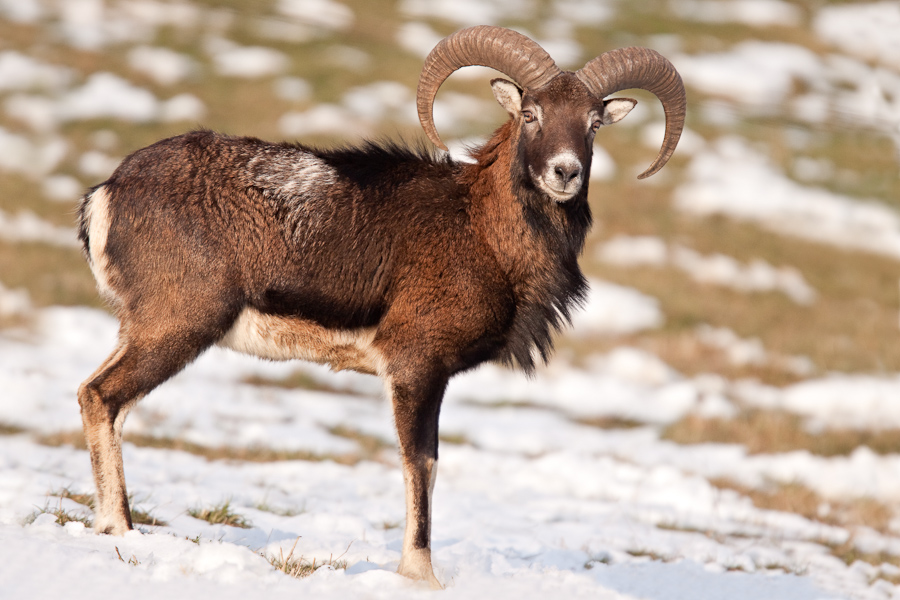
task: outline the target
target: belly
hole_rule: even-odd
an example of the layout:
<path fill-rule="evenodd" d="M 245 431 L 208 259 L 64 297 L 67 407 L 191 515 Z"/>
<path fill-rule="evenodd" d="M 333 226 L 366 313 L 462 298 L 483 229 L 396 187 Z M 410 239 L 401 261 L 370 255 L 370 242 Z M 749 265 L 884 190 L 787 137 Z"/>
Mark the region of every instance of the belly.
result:
<path fill-rule="evenodd" d="M 382 356 L 373 345 L 376 327 L 347 330 L 328 329 L 312 321 L 299 318 L 266 314 L 250 308 L 245 308 L 231 328 L 217 344 L 240 352 L 272 360 L 282 360 L 299 359 L 328 365 L 335 371 L 348 369 L 370 374 L 384 373 Z"/>

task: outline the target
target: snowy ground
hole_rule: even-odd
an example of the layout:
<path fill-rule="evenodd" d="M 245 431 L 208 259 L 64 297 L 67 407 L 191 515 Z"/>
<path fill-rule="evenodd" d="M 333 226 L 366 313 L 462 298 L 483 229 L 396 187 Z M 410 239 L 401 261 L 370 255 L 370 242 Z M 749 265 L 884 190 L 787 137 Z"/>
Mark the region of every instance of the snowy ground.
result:
<path fill-rule="evenodd" d="M 0 422 L 24 432 L 0 437 L 0 565 L 0 596 L 20 599 L 71 591 L 71 577 L 87 574 L 110 590 L 123 583 L 139 597 L 197 593 L 228 598 L 263 593 L 271 597 L 312 594 L 316 597 L 418 597 L 431 592 L 394 574 L 399 559 L 404 511 L 402 481 L 395 454 L 390 416 L 375 379 L 308 368 L 309 377 L 347 392 L 304 391 L 244 383 L 250 375 L 276 381 L 297 368 L 297 364 L 267 363 L 215 349 L 144 401 L 130 417 L 126 432 L 160 438 L 179 438 L 207 448 L 250 447 L 306 452 L 323 459 L 258 463 L 207 459 L 181 451 L 124 445 L 128 486 L 138 505 L 168 524 L 118 538 L 93 535 L 79 522 L 59 526 L 49 513 L 23 525 L 36 511 L 59 508 L 90 517 L 90 510 L 57 494 L 91 492 L 93 485 L 86 451 L 37 444 L 33 436 L 77 431 L 80 424 L 74 388 L 101 360 L 115 339 L 115 320 L 101 312 L 77 307 L 35 311 L 33 330 L 14 329 L 0 335 L 0 386 L 13 402 L 0 403 Z M 654 358 L 635 350 L 621 349 L 594 358 L 590 372 L 559 365 L 529 382 L 515 373 L 489 367 L 454 380 L 442 416 L 442 443 L 434 518 L 434 562 L 450 597 L 473 597 L 726 598 L 890 598 L 894 587 L 878 577 L 895 575 L 892 566 L 846 565 L 826 547 L 847 542 L 852 532 L 790 514 L 757 509 L 743 496 L 713 487 L 707 478 L 730 475 L 753 487 L 772 481 L 800 481 L 830 499 L 864 494 L 888 501 L 900 500 L 900 459 L 859 452 L 847 458 L 823 459 L 804 453 L 748 456 L 742 447 L 722 445 L 682 446 L 660 440 L 655 426 L 691 412 L 722 414 L 734 408 L 703 379 L 684 379 Z M 322 569 L 299 581 L 276 572 L 264 557 L 288 552 L 299 536 L 296 552 L 321 561 L 341 554 L 347 570 Z M 210 525 L 187 514 L 190 509 L 226 502 L 254 525 L 250 529 Z M 618 416 L 648 423 L 644 428 L 606 431 L 578 423 L 577 417 Z M 382 440 L 386 449 L 364 457 L 356 440 L 335 431 L 337 426 Z M 803 389 L 756 394 L 760 402 L 795 397 L 782 405 L 803 415 Z M 900 547 L 900 538 L 855 532 L 857 541 L 880 549 Z M 599 292 L 588 314 L 601 314 L 603 305 L 627 312 L 620 295 Z M 326 457 L 356 455 L 364 459 L 340 465 Z M 871 417 L 877 402 L 856 408 Z M 858 390 L 872 389 L 874 383 L 857 382 Z"/>
<path fill-rule="evenodd" d="M 835 546 L 889 558 L 900 556 L 900 519 L 880 530 L 831 526 L 792 513 L 758 509 L 748 497 L 714 484 L 724 478 L 753 490 L 799 484 L 830 504 L 867 498 L 893 508 L 900 503 L 900 454 L 878 455 L 863 445 L 847 456 L 826 458 L 808 453 L 751 454 L 740 444 L 680 445 L 660 438 L 663 427 L 691 415 L 728 418 L 749 407 L 797 414 L 811 430 L 900 428 L 900 378 L 895 374 L 829 374 L 777 389 L 752 380 L 732 381 L 713 373 L 687 377 L 643 350 L 623 345 L 603 353 L 561 354 L 532 380 L 490 365 L 452 381 L 443 410 L 433 532 L 434 564 L 446 597 L 725 599 L 900 598 L 900 567 L 839 560 Z M 60 495 L 94 491 L 87 452 L 49 440 L 71 439 L 82 427 L 74 391 L 114 347 L 115 321 L 101 311 L 74 307 L 35 308 L 24 289 L 7 289 L 0 275 L 0 599 L 63 596 L 76 600 L 126 590 L 133 597 L 433 598 L 431 591 L 396 575 L 403 533 L 404 497 L 391 420 L 377 379 L 304 365 L 265 363 L 215 348 L 140 404 L 126 424 L 126 434 L 144 442 L 124 444 L 126 475 L 135 505 L 165 522 L 119 538 L 96 536 L 81 522 L 58 523 L 51 510 L 91 519 L 90 509 Z M 377 59 L 359 40 L 339 38 L 359 20 L 350 3 L 333 0 L 278 0 L 259 10 L 236 37 L 236 15 L 187 0 L 0 0 L 0 19 L 26 27 L 43 27 L 50 34 L 31 48 L 0 40 L 0 174 L 27 182 L 35 199 L 0 197 L 0 242 L 78 252 L 70 212 L 63 219 L 42 202 L 66 212 L 87 185 L 103 180 L 127 151 L 122 128 L 204 124 L 216 107 L 199 82 L 250 82 L 277 100 L 276 131 L 286 137 L 368 135 L 386 123 L 416 127 L 414 85 L 394 80 L 396 73 L 362 77 Z M 896 2 L 802 5 L 779 0 L 670 0 L 668 16 L 704 26 L 737 24 L 767 32 L 766 40 L 749 39 L 696 51 L 678 34 L 639 37 L 672 58 L 690 88 L 693 131 L 686 130 L 675 161 L 648 184 L 671 183 L 673 204 L 682 215 L 725 215 L 779 236 L 900 258 L 900 216 L 892 199 L 829 189 L 828 184 L 860 177 L 851 168 L 812 154 L 803 136 L 789 137 L 790 168 L 738 125 L 742 117 L 789 118 L 807 126 L 883 132 L 900 149 L 900 9 Z M 482 23 L 533 25 L 520 30 L 537 40 L 567 69 L 584 64 L 586 32 L 633 43 L 607 28 L 625 3 L 609 0 L 400 0 L 393 40 L 401 51 L 420 60 L 442 36 L 437 30 Z M 587 251 L 586 262 L 678 270 L 695 282 L 750 294 L 781 294 L 806 311 L 828 300 L 797 265 L 695 250 L 690 242 L 642 234 L 615 236 Z M 579 344 L 661 328 L 667 321 L 659 300 L 631 288 L 593 279 L 591 300 L 575 317 L 572 338 Z M 726 327 L 696 326 L 697 343 L 719 349 L 733 365 L 772 365 L 801 377 L 817 371 L 807 356 L 778 354 Z M 495 103 L 447 88 L 434 105 L 437 127 L 451 139 L 496 126 Z M 317 102 L 316 80 L 288 50 L 329 39 L 314 60 L 361 79 Z M 302 580 L 280 574 L 268 561 L 296 544 L 295 553 L 318 563 L 339 557 L 347 568 L 324 567 Z M 642 102 L 622 127 L 638 127 L 640 143 L 657 148 L 663 126 L 658 108 Z M 188 513 L 226 503 L 253 525 L 247 529 L 206 523 Z M 590 179 L 614 184 L 625 159 L 597 145 Z M 201 453 L 237 454 L 248 449 L 299 458 L 266 462 L 206 459 Z M 97 56 L 96 67 L 66 66 L 47 47 Z M 299 372 L 321 389 L 288 389 L 276 383 Z M 787 27 L 807 28 L 797 42 L 770 41 Z M 193 452 L 148 447 L 147 440 L 189 443 Z M 634 428 L 604 429 L 586 424 L 604 419 L 637 424 Z M 457 77 L 487 79 L 486 70 L 472 67 Z M 180 40 L 175 50 L 161 46 L 168 37 Z M 247 111 L 269 109 L 267 99 Z"/>

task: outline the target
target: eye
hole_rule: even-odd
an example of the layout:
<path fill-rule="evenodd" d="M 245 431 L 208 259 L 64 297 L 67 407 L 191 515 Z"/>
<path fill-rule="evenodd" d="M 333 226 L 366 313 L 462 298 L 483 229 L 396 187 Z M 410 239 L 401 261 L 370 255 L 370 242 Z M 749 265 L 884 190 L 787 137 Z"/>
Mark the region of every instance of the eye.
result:
<path fill-rule="evenodd" d="M 596 120 L 592 122 L 591 126 L 591 130 L 594 132 L 598 131 L 598 129 L 602 126 L 602 122 L 600 120 Z"/>
<path fill-rule="evenodd" d="M 528 110 L 523 110 L 522 113 L 523 119 L 525 123 L 531 123 L 535 121 L 536 117 L 532 111 Z"/>

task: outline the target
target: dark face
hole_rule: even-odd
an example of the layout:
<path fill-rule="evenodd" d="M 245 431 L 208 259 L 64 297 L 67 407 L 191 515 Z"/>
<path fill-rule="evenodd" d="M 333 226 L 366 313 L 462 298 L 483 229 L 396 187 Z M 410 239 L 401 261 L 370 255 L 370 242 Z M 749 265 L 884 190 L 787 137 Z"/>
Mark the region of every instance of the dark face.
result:
<path fill-rule="evenodd" d="M 520 151 L 533 184 L 554 201 L 562 203 L 571 199 L 580 192 L 589 174 L 594 137 L 601 126 L 618 121 L 632 109 L 636 101 L 629 99 L 619 99 L 604 101 L 591 95 L 583 84 L 572 73 L 562 73 L 541 89 L 523 92 L 513 83 L 500 79 L 492 81 L 495 95 L 514 120 L 520 131 Z"/>

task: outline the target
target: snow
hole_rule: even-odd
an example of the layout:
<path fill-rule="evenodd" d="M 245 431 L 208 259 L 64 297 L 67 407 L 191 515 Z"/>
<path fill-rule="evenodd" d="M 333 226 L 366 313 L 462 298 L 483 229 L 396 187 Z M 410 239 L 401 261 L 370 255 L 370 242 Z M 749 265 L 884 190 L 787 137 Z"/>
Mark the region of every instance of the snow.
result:
<path fill-rule="evenodd" d="M 896 56 L 885 48 L 899 45 L 897 27 L 892 26 L 900 12 L 895 3 L 887 3 L 874 7 L 824 7 L 818 19 L 820 35 L 850 48 L 852 56 L 833 54 L 821 57 L 806 47 L 793 44 L 747 40 L 721 52 L 693 55 L 676 55 L 671 58 L 687 84 L 707 94 L 720 97 L 736 104 L 746 113 L 767 116 L 783 114 L 817 125 L 828 122 L 854 128 L 864 127 L 892 137 L 900 153 L 900 73 L 896 62 L 868 65 L 877 56 Z M 733 109 L 707 102 L 703 109 L 704 118 L 711 122 L 728 124 L 734 121 Z M 801 93 L 796 93 L 797 83 L 808 89 Z"/>
<path fill-rule="evenodd" d="M 792 89 L 794 79 L 814 80 L 822 77 L 823 68 L 817 55 L 805 47 L 784 43 L 749 40 L 740 43 L 725 52 L 696 55 L 683 55 L 672 58 L 673 62 L 687 85 L 709 94 L 722 96 L 763 110 L 776 111 Z"/>
<path fill-rule="evenodd" d="M 389 118 L 394 121 L 403 121 L 418 123 L 414 93 L 409 87 L 398 82 L 385 80 L 351 88 L 342 96 L 342 104 L 357 118 L 361 117 L 373 123 Z"/>
<path fill-rule="evenodd" d="M 642 265 L 662 267 L 669 263 L 687 273 L 694 281 L 727 287 L 746 293 L 772 291 L 782 292 L 798 304 L 807 305 L 815 301 L 817 294 L 796 268 L 785 266 L 775 268 L 766 261 L 756 258 L 745 265 L 732 257 L 718 253 L 707 256 L 680 244 L 672 244 L 670 249 L 662 239 L 649 236 L 633 236 L 618 235 L 597 247 L 596 257 L 605 262 L 625 267 Z"/>
<path fill-rule="evenodd" d="M 399 7 L 400 14 L 416 18 L 436 18 L 452 22 L 461 28 L 477 25 L 497 25 L 510 19 L 523 20 L 529 19 L 536 12 L 536 2 L 532 0 L 401 0 Z"/>
<path fill-rule="evenodd" d="M 181 93 L 161 103 L 159 109 L 159 119 L 164 122 L 172 122 L 189 121 L 198 122 L 202 120 L 206 114 L 206 108 L 202 100 L 191 94 L 187 93 Z"/>
<path fill-rule="evenodd" d="M 696 327 L 696 338 L 705 345 L 717 348 L 723 351 L 730 364 L 737 366 L 755 365 L 760 366 L 773 366 L 794 374 L 802 376 L 809 376 L 814 372 L 815 368 L 811 360 L 804 356 L 789 356 L 769 353 L 758 338 L 742 338 L 733 331 L 724 327 L 714 327 L 705 324 Z M 772 408 L 794 411 L 787 403 L 772 404 Z M 833 427 L 839 427 L 840 423 L 834 423 Z"/>
<path fill-rule="evenodd" d="M 100 151 L 96 150 L 90 150 L 81 155 L 78 162 L 79 171 L 84 175 L 91 179 L 102 181 L 108 178 L 119 164 L 121 158 L 111 157 Z"/>
<path fill-rule="evenodd" d="M 396 34 L 396 38 L 401 47 L 414 54 L 423 58 L 427 56 L 443 36 L 430 27 L 427 23 L 416 21 L 403 23 L 399 26 Z"/>
<path fill-rule="evenodd" d="M 363 137 L 369 128 L 364 128 L 353 114 L 346 109 L 339 105 L 324 103 L 315 106 L 305 111 L 290 111 L 281 116 L 279 123 L 279 129 L 283 135 L 290 137 L 300 137 L 319 134 L 334 134 Z"/>
<path fill-rule="evenodd" d="M 21 305 L 34 328 L 0 332 L 0 389 L 16 402 L 0 402 L 0 423 L 22 427 L 27 433 L 0 437 L 0 564 L 0 586 L 15 598 L 49 595 L 75 574 L 111 587 L 128 586 L 137 598 L 152 594 L 285 597 L 289 596 L 418 598 L 429 591 L 394 574 L 402 545 L 403 487 L 395 449 L 349 465 L 335 464 L 326 457 L 359 451 L 356 441 L 334 434 L 336 426 L 374 436 L 394 446 L 390 409 L 379 397 L 380 384 L 375 378 L 289 363 L 266 363 L 215 348 L 138 405 L 126 426 L 126 433 L 179 438 L 201 445 L 305 450 L 326 460 L 256 463 L 208 460 L 179 451 L 123 445 L 128 483 L 138 505 L 169 524 L 118 538 L 93 535 L 78 522 L 60 526 L 47 514 L 21 525 L 36 507 L 61 508 L 90 517 L 90 510 L 52 495 L 66 488 L 78 493 L 93 490 L 87 452 L 37 444 L 29 436 L 80 429 L 75 389 L 115 345 L 116 321 L 102 312 L 81 307 L 31 310 Z M 773 482 L 800 482 L 831 499 L 868 494 L 883 501 L 900 498 L 899 458 L 858 450 L 850 456 L 827 459 L 803 453 L 748 456 L 741 447 L 724 445 L 681 446 L 660 440 L 654 427 L 606 431 L 578 423 L 579 418 L 609 414 L 650 423 L 667 422 L 704 406 L 728 406 L 716 381 L 684 378 L 653 356 L 638 349 L 622 348 L 593 358 L 583 371 L 559 359 L 533 379 L 491 366 L 453 379 L 442 415 L 442 433 L 468 443 L 442 443 L 434 515 L 434 563 L 449 597 L 476 598 L 510 594 L 520 597 L 665 598 L 889 598 L 895 589 L 876 579 L 882 570 L 847 567 L 820 543 L 846 543 L 852 532 L 790 514 L 755 509 L 745 497 L 710 486 L 707 477 L 730 477 L 761 488 Z M 311 560 L 344 554 L 348 570 L 319 570 L 310 579 L 294 580 L 277 573 L 260 554 L 287 553 L 299 536 L 297 550 Z M 254 525 L 249 530 L 209 524 L 187 516 L 187 510 L 226 501 Z M 299 368 L 342 392 L 332 393 L 246 384 L 249 375 L 277 380 Z M 860 538 L 869 547 L 893 548 L 894 538 L 872 532 Z M 887 405 L 845 403 L 856 415 L 883 412 Z M 39 565 L 54 578 L 21 577 Z M 594 294 L 604 295 L 605 286 L 593 281 Z M 870 385 L 858 380 L 858 392 Z"/>
<path fill-rule="evenodd" d="M 900 405 L 896 402 L 900 395 L 900 375 L 859 375 L 833 374 L 820 379 L 811 379 L 780 389 L 745 383 L 737 388 L 743 402 L 763 408 L 778 408 L 806 417 L 813 428 L 835 428 L 880 429 L 900 428 Z"/>
<path fill-rule="evenodd" d="M 18 289 L 8 289 L 0 281 L 0 317 L 7 317 L 26 314 L 30 312 L 32 308 L 30 298 L 26 290 Z"/>
<path fill-rule="evenodd" d="M 59 90 L 69 85 L 73 77 L 73 73 L 71 69 L 43 62 L 14 51 L 5 51 L 0 54 L 0 92 L 6 92 L 12 90 L 30 91 L 36 89 L 51 90 Z"/>
<path fill-rule="evenodd" d="M 271 48 L 260 46 L 241 46 L 224 39 L 209 39 L 206 44 L 206 50 L 212 57 L 215 71 L 220 75 L 239 78 L 252 79 L 278 75 L 286 71 L 290 63 L 288 57 L 283 53 Z"/>
<path fill-rule="evenodd" d="M 128 51 L 127 59 L 131 68 L 147 75 L 157 83 L 164 85 L 171 85 L 181 82 L 198 71 L 198 65 L 188 56 L 163 47 L 142 46 L 135 47 Z"/>
<path fill-rule="evenodd" d="M 54 202 L 61 202 L 70 203 L 79 198 L 84 191 L 86 186 L 74 177 L 62 174 L 57 174 L 46 177 L 42 183 L 42 191 L 45 198 Z"/>
<path fill-rule="evenodd" d="M 281 99 L 293 102 L 300 102 L 309 100 L 312 96 L 313 91 L 311 85 L 304 79 L 297 77 L 284 76 L 275 80 L 273 87 L 276 94 Z"/>
<path fill-rule="evenodd" d="M 69 144 L 64 138 L 56 136 L 43 136 L 38 140 L 33 140 L 25 136 L 10 132 L 0 126 L 0 170 L 9 172 L 18 173 L 34 178 L 40 177 L 53 171 L 63 159 L 67 153 Z"/>
<path fill-rule="evenodd" d="M 145 122 L 154 120 L 157 115 L 158 107 L 157 99 L 150 91 L 136 86 L 115 74 L 104 72 L 92 73 L 84 85 L 65 94 L 56 107 L 57 116 L 61 121 L 94 119 L 108 117 L 135 122 Z"/>
<path fill-rule="evenodd" d="M 73 228 L 56 226 L 42 219 L 29 210 L 20 211 L 13 215 L 0 209 L 0 239 L 10 242 L 41 242 L 56 246 L 71 248 L 81 247 L 76 238 L 76 234 Z"/>
<path fill-rule="evenodd" d="M 279 13 L 292 18 L 321 30 L 338 31 L 346 30 L 354 24 L 355 17 L 353 11 L 345 5 L 333 0 L 278 0 L 277 9 Z"/>
<path fill-rule="evenodd" d="M 820 37 L 848 52 L 868 61 L 880 61 L 900 70 L 900 5 L 892 1 L 824 6 L 819 9 L 813 21 L 813 28 Z"/>
<path fill-rule="evenodd" d="M 41 17 L 43 13 L 40 0 L 0 0 L 0 12 L 5 18 L 15 22 L 24 23 L 32 23 L 36 21 Z"/>
<path fill-rule="evenodd" d="M 589 293 L 584 308 L 575 313 L 573 320 L 573 328 L 580 335 L 603 334 L 625 334 L 658 327 L 664 322 L 664 316 L 661 311 L 657 300 L 633 289 L 597 280 L 591 280 Z"/>
<path fill-rule="evenodd" d="M 669 7 L 679 18 L 711 23 L 739 23 L 757 27 L 782 26 L 797 26 L 801 21 L 803 14 L 799 7 L 782 0 L 672 0 Z"/>
<path fill-rule="evenodd" d="M 615 175 L 617 168 L 614 160 L 608 151 L 596 143 L 593 147 L 593 152 L 589 179 L 602 181 L 609 180 Z"/>
<path fill-rule="evenodd" d="M 616 7 L 618 0 L 554 0 L 553 5 L 555 16 L 559 19 L 564 19 L 571 22 L 591 26 L 598 26 L 608 23 L 615 17 Z"/>
<path fill-rule="evenodd" d="M 56 0 L 42 3 L 44 10 L 31 11 L 27 16 L 31 22 L 41 19 L 50 23 L 66 43 L 79 49 L 90 50 L 100 50 L 109 45 L 126 42 L 140 43 L 152 40 L 160 27 L 168 26 L 180 29 L 194 28 L 201 20 L 201 10 L 189 2 L 178 0 L 137 0 L 112 3 L 106 3 L 101 0 Z"/>
<path fill-rule="evenodd" d="M 13 94 L 6 100 L 5 107 L 8 114 L 24 122 L 37 132 L 51 132 L 64 122 L 111 118 L 136 123 L 163 121 L 196 120 L 202 118 L 205 108 L 201 100 L 190 94 L 179 94 L 165 101 L 158 100 L 153 93 L 115 74 L 107 72 L 95 72 L 79 87 L 72 88 L 55 97 L 40 96 L 31 94 Z"/>
<path fill-rule="evenodd" d="M 678 143 L 677 150 L 680 156 L 692 156 L 699 152 L 705 145 L 705 140 L 698 134 L 689 128 L 684 128 Z M 665 136 L 665 120 L 650 122 L 642 128 L 641 137 L 642 143 L 649 148 L 658 149 Z"/>
<path fill-rule="evenodd" d="M 722 444 L 683 446 L 659 439 L 661 428 L 690 414 L 729 418 L 746 406 L 794 412 L 811 428 L 900 428 L 900 379 L 895 375 L 829 375 L 777 389 L 750 381 L 730 382 L 716 375 L 684 376 L 644 349 L 620 346 L 575 362 L 564 350 L 533 378 L 490 365 L 452 380 L 442 413 L 442 442 L 434 517 L 434 563 L 447 597 L 734 599 L 897 598 L 897 567 L 842 563 L 824 544 L 849 544 L 864 552 L 900 553 L 900 538 L 862 527 L 848 529 L 754 507 L 746 497 L 711 485 L 710 478 L 727 478 L 761 490 L 777 484 L 802 484 L 829 501 L 866 497 L 890 505 L 900 500 L 900 457 L 859 448 L 849 456 L 826 458 L 803 452 L 751 456 L 741 446 Z M 293 363 L 267 363 L 214 348 L 142 402 L 130 416 L 125 433 L 177 439 L 208 448 L 255 448 L 308 455 L 312 459 L 261 463 L 209 460 L 181 451 L 124 446 L 128 482 L 138 504 L 170 524 L 117 538 L 96 535 L 79 523 L 60 525 L 47 513 L 24 525 L 37 506 L 91 516 L 91 510 L 53 494 L 94 490 L 87 452 L 41 444 L 38 436 L 81 429 L 75 389 L 115 347 L 116 322 L 103 312 L 81 308 L 36 309 L 24 290 L 0 286 L 0 317 L 18 326 L 0 330 L 0 425 L 25 429 L 0 440 L 0 597 L 89 597 L 128 590 L 131 597 L 417 598 L 434 595 L 395 574 L 402 544 L 404 497 L 390 414 L 377 379 Z M 107 176 L 124 150 L 113 136 L 97 136 L 75 156 L 57 130 L 65 122 L 111 118 L 136 123 L 202 120 L 204 103 L 188 93 L 162 99 L 134 82 L 168 86 L 186 82 L 205 67 L 186 55 L 156 46 L 158 28 L 203 28 L 212 69 L 226 77 L 269 78 L 280 98 L 298 104 L 280 123 L 285 135 L 333 134 L 360 138 L 385 119 L 415 124 L 413 90 L 397 81 L 365 81 L 330 104 L 311 105 L 310 83 L 294 76 L 288 55 L 263 46 L 242 46 L 223 40 L 235 16 L 182 1 L 0 0 L 0 15 L 20 23 L 42 23 L 73 47 L 120 53 L 136 80 L 105 72 L 84 74 L 9 50 L 0 52 L 0 89 L 6 114 L 32 130 L 0 129 L 0 169 L 35 180 L 49 200 L 73 203 L 85 184 L 65 171 L 74 166 L 85 180 Z M 692 88 L 725 99 L 720 114 L 783 112 L 813 125 L 827 120 L 900 135 L 900 81 L 896 2 L 814 7 L 812 16 L 817 36 L 846 56 L 751 40 L 718 53 L 673 58 Z M 897 213 L 876 201 L 848 197 L 795 183 L 746 141 L 731 137 L 710 142 L 687 130 L 679 147 L 691 164 L 675 200 L 691 214 L 725 213 L 790 235 L 900 257 Z M 408 20 L 396 30 L 398 44 L 422 57 L 441 36 L 428 24 L 522 23 L 539 16 L 535 36 L 565 68 L 584 60 L 574 29 L 612 23 L 617 1 L 557 0 L 547 5 L 509 0 L 402 1 L 398 6 Z M 792 267 L 711 254 L 648 237 L 612 240 L 599 252 L 622 264 L 676 267 L 699 281 L 741 290 L 782 292 L 803 305 L 817 294 Z M 587 306 L 576 314 L 570 342 L 623 336 L 664 326 L 659 301 L 629 288 L 592 280 Z M 353 10 L 335 0 L 281 0 L 272 3 L 272 16 L 246 25 L 276 40 L 309 41 L 354 26 Z M 778 0 L 679 0 L 669 9 L 684 18 L 765 27 L 793 25 L 806 16 L 792 4 Z M 773 355 L 756 339 L 743 339 L 729 329 L 699 325 L 695 336 L 739 365 L 775 364 L 808 375 L 808 359 Z M 460 135 L 503 114 L 493 101 L 444 90 L 434 109 L 439 131 Z M 73 228 L 55 226 L 31 212 L 0 213 L 0 239 L 78 247 Z M 348 570 L 321 569 L 303 581 L 277 573 L 263 556 L 288 552 L 296 540 L 298 553 L 320 560 L 346 552 Z M 226 500 L 254 524 L 246 530 L 208 524 L 188 516 L 188 510 Z M 338 69 L 365 69 L 374 59 L 358 47 L 336 44 L 321 49 L 322 62 Z M 840 168 L 798 156 L 791 172 L 801 179 L 826 183 Z M 664 127 L 656 114 L 635 114 L 627 123 L 639 124 L 639 141 L 657 148 Z M 278 381 L 300 371 L 330 391 L 285 388 L 248 381 Z M 605 149 L 594 149 L 591 179 L 609 179 L 617 167 Z M 585 423 L 607 418 L 632 421 L 636 428 L 603 430 Z M 370 453 L 346 431 L 374 436 L 388 449 Z M 486 79 L 487 69 L 469 68 L 458 76 Z M 653 38 L 678 49 L 678 39 Z"/>
<path fill-rule="evenodd" d="M 675 192 L 676 207 L 688 213 L 702 216 L 721 214 L 758 223 L 767 229 L 831 245 L 876 253 L 900 258 L 900 215 L 893 209 L 876 201 L 848 197 L 824 189 L 804 186 L 790 179 L 765 156 L 740 137 L 724 137 L 693 158 L 687 170 L 687 180 Z"/>

